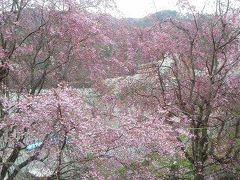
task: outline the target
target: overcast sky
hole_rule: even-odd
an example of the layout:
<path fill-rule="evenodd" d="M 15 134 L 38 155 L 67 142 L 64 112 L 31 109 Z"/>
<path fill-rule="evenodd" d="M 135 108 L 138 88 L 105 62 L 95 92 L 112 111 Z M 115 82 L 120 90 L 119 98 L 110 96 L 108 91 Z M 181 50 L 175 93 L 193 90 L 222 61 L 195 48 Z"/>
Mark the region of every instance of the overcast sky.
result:
<path fill-rule="evenodd" d="M 177 0 L 116 0 L 117 4 L 117 5 L 123 16 L 128 17 L 138 18 L 146 16 L 148 14 L 158 12 L 156 11 L 167 9 L 176 10 L 176 4 Z M 204 5 L 206 1 L 207 0 L 191 0 L 193 4 L 201 9 Z"/>

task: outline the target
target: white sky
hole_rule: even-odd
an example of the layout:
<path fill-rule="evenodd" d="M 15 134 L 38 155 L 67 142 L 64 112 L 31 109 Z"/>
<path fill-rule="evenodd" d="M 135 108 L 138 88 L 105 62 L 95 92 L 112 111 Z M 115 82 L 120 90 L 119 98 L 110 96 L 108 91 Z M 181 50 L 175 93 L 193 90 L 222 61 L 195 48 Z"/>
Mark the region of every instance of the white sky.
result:
<path fill-rule="evenodd" d="M 146 16 L 148 14 L 154 13 L 160 10 L 168 9 L 172 10 L 176 10 L 177 9 L 176 6 L 177 0 L 116 0 L 116 1 L 118 8 L 123 16 L 128 17 L 138 18 Z M 192 0 L 190 1 L 194 4 L 193 5 L 201 9 L 202 7 L 203 9 L 205 2 L 206 4 L 206 0 Z M 212 1 L 214 0 L 209 0 Z"/>

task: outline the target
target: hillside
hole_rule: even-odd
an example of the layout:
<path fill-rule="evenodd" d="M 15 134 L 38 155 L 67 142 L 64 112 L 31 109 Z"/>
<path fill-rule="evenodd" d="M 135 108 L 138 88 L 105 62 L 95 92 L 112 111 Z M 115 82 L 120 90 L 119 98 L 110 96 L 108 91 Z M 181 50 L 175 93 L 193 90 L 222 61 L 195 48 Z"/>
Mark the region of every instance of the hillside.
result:
<path fill-rule="evenodd" d="M 159 20 L 157 21 L 162 22 L 170 18 L 175 18 L 180 14 L 176 11 L 170 10 L 161 10 L 163 11 L 159 11 L 153 14 L 151 14 L 145 17 L 141 18 L 127 18 L 128 21 L 133 24 L 139 26 L 144 27 L 152 25 L 153 20 Z"/>

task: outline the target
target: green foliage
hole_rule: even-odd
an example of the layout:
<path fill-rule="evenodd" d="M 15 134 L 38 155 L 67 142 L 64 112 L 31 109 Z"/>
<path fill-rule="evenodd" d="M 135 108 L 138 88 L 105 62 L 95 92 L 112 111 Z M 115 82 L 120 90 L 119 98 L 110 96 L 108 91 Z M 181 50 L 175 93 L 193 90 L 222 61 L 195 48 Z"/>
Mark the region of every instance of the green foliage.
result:
<path fill-rule="evenodd" d="M 89 161 L 94 159 L 94 157 L 93 153 L 88 153 L 86 157 L 87 160 Z"/>
<path fill-rule="evenodd" d="M 186 142 L 190 139 L 189 138 L 187 135 L 183 134 L 182 133 L 179 137 L 182 142 Z"/>
<path fill-rule="evenodd" d="M 188 168 L 192 170 L 192 164 L 186 159 L 181 160 L 177 161 L 177 163 L 179 167 L 183 167 Z"/>
<path fill-rule="evenodd" d="M 137 169 L 138 167 L 137 162 L 132 162 L 129 166 L 125 165 L 124 165 L 117 169 L 117 173 L 122 176 L 126 174 L 129 170 L 132 171 L 138 170 Z"/>
<path fill-rule="evenodd" d="M 185 173 L 183 177 L 184 179 L 188 180 L 192 180 L 194 177 L 194 172 L 193 171 L 189 171 Z"/>
<path fill-rule="evenodd" d="M 163 179 L 167 178 L 167 179 L 173 176 L 172 172 L 176 172 L 176 176 L 184 179 L 189 180 L 193 179 L 194 175 L 193 167 L 191 163 L 186 159 L 170 159 L 167 157 L 162 157 L 158 154 L 156 153 L 154 153 L 150 155 L 147 157 L 151 160 L 147 160 L 143 161 L 142 165 L 148 166 L 151 171 L 155 174 L 155 176 L 160 178 Z M 189 137 L 183 136 L 182 139 L 185 139 Z"/>
<path fill-rule="evenodd" d="M 125 175 L 126 174 L 128 170 L 127 166 L 121 166 L 117 171 L 117 173 L 121 175 Z"/>
<path fill-rule="evenodd" d="M 240 139 L 236 139 L 236 142 L 237 146 L 240 146 Z"/>
<path fill-rule="evenodd" d="M 142 163 L 142 165 L 146 167 L 150 165 L 150 161 L 148 160 L 144 160 Z"/>

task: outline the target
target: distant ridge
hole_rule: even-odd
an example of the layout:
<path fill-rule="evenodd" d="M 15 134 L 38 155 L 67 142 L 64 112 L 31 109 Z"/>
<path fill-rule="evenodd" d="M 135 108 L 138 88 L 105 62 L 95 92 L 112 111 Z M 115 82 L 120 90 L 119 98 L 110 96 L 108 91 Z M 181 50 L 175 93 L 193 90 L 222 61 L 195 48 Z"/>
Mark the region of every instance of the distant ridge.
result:
<path fill-rule="evenodd" d="M 163 11 L 159 11 L 155 13 L 142 18 L 126 18 L 126 20 L 132 24 L 143 27 L 151 26 L 153 21 L 157 21 L 155 20 L 162 22 L 170 18 L 177 18 L 179 14 L 177 11 L 171 10 L 161 10 Z"/>

